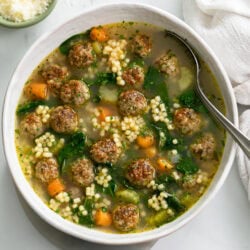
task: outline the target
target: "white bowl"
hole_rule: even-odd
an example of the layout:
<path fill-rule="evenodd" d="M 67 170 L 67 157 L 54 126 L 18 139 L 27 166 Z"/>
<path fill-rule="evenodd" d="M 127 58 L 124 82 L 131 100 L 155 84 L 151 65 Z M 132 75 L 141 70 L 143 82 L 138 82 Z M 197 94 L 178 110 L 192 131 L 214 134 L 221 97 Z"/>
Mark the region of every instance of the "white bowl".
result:
<path fill-rule="evenodd" d="M 126 21 L 134 21 L 147 22 L 175 32 L 188 40 L 209 66 L 218 81 L 222 94 L 224 98 L 227 112 L 227 117 L 237 125 L 238 121 L 237 108 L 232 88 L 230 82 L 224 69 L 216 56 L 204 41 L 188 26 L 183 22 L 174 16 L 162 10 L 145 5 L 135 4 L 112 4 L 91 9 L 84 12 L 80 15 L 68 21 L 62 25 L 39 38 L 28 51 L 18 66 L 10 82 L 5 99 L 3 117 L 3 135 L 5 152 L 11 173 L 18 188 L 27 202 L 40 217 L 56 228 L 64 232 L 79 238 L 93 242 L 98 243 L 117 245 L 120 244 L 131 244 L 144 242 L 165 236 L 180 228 L 198 214 L 217 192 L 224 182 L 228 174 L 235 155 L 235 150 L 232 139 L 228 137 L 226 143 L 221 163 L 219 168 L 210 186 L 206 192 L 196 204 L 188 211 L 174 221 L 154 230 L 141 233 L 129 234 L 114 234 L 106 233 L 75 224 L 65 220 L 48 208 L 37 195 L 33 190 L 25 178 L 19 164 L 15 148 L 14 140 L 15 120 L 15 112 L 18 101 L 24 85 L 33 70 L 41 61 L 45 57 L 65 40 L 71 36 L 97 25 Z"/>

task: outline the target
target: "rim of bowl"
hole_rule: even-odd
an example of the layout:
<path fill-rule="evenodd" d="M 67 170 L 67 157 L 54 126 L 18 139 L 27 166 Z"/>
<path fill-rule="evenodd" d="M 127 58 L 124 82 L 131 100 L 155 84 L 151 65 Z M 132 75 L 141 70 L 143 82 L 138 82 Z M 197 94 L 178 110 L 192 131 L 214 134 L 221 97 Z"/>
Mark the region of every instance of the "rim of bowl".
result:
<path fill-rule="evenodd" d="M 62 218 L 53 211 L 49 209 L 34 191 L 23 175 L 16 174 L 15 169 L 21 167 L 15 165 L 13 159 L 13 153 L 17 159 L 16 152 L 10 149 L 14 142 L 9 140 L 9 127 L 7 119 L 10 115 L 8 102 L 11 100 L 11 91 L 14 87 L 15 74 L 22 66 L 23 62 L 30 52 L 50 35 L 61 28 L 66 24 L 71 22 L 81 16 L 92 13 L 98 10 L 106 11 L 123 8 L 131 9 L 131 7 L 144 10 L 158 15 L 182 27 L 188 32 L 190 36 L 197 40 L 203 47 L 216 63 L 216 67 L 219 71 L 226 85 L 228 92 L 228 97 L 230 100 L 230 107 L 232 111 L 231 115 L 234 123 L 238 126 L 238 112 L 235 98 L 230 81 L 224 68 L 214 53 L 201 37 L 189 26 L 177 17 L 165 11 L 147 4 L 121 3 L 112 3 L 86 9 L 80 14 L 68 20 L 62 24 L 41 36 L 29 49 L 19 63 L 13 74 L 5 96 L 2 121 L 3 123 L 2 129 L 4 149 L 5 156 L 14 181 L 18 189 L 31 208 L 46 222 L 57 229 L 72 236 L 95 243 L 110 245 L 126 245 L 142 243 L 161 238 L 174 232 L 191 220 L 201 211 L 216 194 L 223 184 L 231 168 L 235 154 L 235 146 L 231 139 L 227 138 L 226 145 L 229 144 L 229 155 L 226 160 L 225 168 L 211 189 L 212 182 L 208 188 L 209 192 L 207 192 L 186 212 L 175 220 L 160 227 L 149 231 L 139 233 L 127 234 L 117 234 L 107 233 L 72 223 Z"/>
<path fill-rule="evenodd" d="M 57 3 L 58 0 L 52 0 L 49 4 L 46 10 L 40 14 L 32 18 L 25 21 L 20 22 L 16 22 L 6 19 L 0 14 L 0 25 L 5 27 L 12 28 L 23 28 L 31 26 L 39 22 L 40 22 L 48 16 L 52 11 L 55 7 Z"/>

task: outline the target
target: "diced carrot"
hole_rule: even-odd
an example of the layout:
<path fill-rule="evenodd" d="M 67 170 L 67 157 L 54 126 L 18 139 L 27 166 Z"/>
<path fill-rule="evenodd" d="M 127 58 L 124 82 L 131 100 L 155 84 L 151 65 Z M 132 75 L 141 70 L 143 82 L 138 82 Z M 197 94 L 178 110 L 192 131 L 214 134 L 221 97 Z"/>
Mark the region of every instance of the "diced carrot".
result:
<path fill-rule="evenodd" d="M 138 136 L 137 139 L 137 144 L 142 148 L 147 148 L 153 145 L 154 143 L 154 137 L 151 135 L 148 135 L 144 136 Z"/>
<path fill-rule="evenodd" d="M 63 191 L 65 188 L 63 184 L 60 179 L 56 179 L 54 180 L 49 183 L 47 188 L 49 195 L 53 197 L 54 196 Z"/>
<path fill-rule="evenodd" d="M 99 119 L 101 122 L 106 120 L 104 119 L 109 116 L 112 116 L 112 112 L 109 108 L 105 107 L 101 107 L 99 108 L 98 109 L 100 113 L 99 118 Z"/>
<path fill-rule="evenodd" d="M 159 158 L 157 161 L 157 169 L 162 172 L 165 172 L 173 168 L 173 165 L 167 160 L 163 158 Z"/>
<path fill-rule="evenodd" d="M 41 99 L 43 100 L 47 98 L 48 89 L 47 84 L 43 83 L 36 82 L 28 84 L 25 88 L 25 94 L 31 99 Z"/>
<path fill-rule="evenodd" d="M 105 28 L 99 27 L 94 27 L 93 29 L 92 27 L 90 34 L 90 38 L 95 41 L 104 42 L 108 40 L 108 36 L 105 30 L 103 29 Z"/>
<path fill-rule="evenodd" d="M 110 213 L 106 211 L 101 210 L 103 209 L 98 209 L 96 212 L 95 217 L 95 221 L 96 225 L 101 226 L 102 226 L 106 227 L 111 225 L 112 223 L 112 217 Z"/>
<path fill-rule="evenodd" d="M 148 158 L 152 158 L 155 157 L 156 153 L 157 153 L 157 149 L 153 146 L 153 147 L 146 148 L 144 151 L 146 155 Z"/>

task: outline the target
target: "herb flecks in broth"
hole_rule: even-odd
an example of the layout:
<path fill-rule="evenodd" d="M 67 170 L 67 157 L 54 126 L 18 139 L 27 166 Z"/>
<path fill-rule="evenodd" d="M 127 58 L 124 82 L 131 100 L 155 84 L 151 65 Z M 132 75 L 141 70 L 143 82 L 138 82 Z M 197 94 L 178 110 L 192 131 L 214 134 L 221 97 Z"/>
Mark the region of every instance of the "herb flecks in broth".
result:
<path fill-rule="evenodd" d="M 20 164 L 26 177 L 34 189 L 48 207 L 64 218 L 80 225 L 116 233 L 139 232 L 152 229 L 172 221 L 189 209 L 205 192 L 218 168 L 225 141 L 225 133 L 211 118 L 194 91 L 194 66 L 184 48 L 171 37 L 166 37 L 163 29 L 148 24 L 131 22 L 120 23 L 95 27 L 81 34 L 76 34 L 65 41 L 36 67 L 26 83 L 17 108 L 16 127 L 16 148 Z M 210 98 L 223 110 L 223 101 L 213 76 L 204 62 L 202 62 L 201 81 Z"/>

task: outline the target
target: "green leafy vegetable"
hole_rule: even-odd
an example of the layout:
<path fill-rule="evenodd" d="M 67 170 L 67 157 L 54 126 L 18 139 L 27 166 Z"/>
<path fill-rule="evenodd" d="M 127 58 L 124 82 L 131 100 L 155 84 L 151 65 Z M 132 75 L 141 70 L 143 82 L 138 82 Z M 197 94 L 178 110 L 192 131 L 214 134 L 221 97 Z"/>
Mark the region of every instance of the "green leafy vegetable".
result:
<path fill-rule="evenodd" d="M 92 80 L 93 79 L 83 79 L 84 83 L 85 81 L 86 83 L 89 87 L 96 84 L 97 85 L 115 84 L 116 84 L 116 79 L 117 75 L 114 73 L 109 72 L 105 73 L 103 72 L 99 72 L 101 73 L 97 74 L 96 78 Z"/>
<path fill-rule="evenodd" d="M 144 67 L 145 63 L 143 59 L 141 58 L 135 58 L 135 59 L 131 61 L 128 65 L 129 68 L 132 68 L 136 66 Z"/>
<path fill-rule="evenodd" d="M 67 55 L 69 52 L 72 46 L 78 42 L 87 39 L 89 35 L 89 31 L 86 32 L 81 34 L 74 35 L 63 42 L 59 47 L 60 52 L 65 55 Z"/>
<path fill-rule="evenodd" d="M 143 84 L 144 89 L 150 90 L 151 95 L 154 96 L 160 96 L 163 102 L 167 105 L 169 104 L 168 91 L 167 86 L 165 82 L 164 75 L 159 72 L 159 70 L 152 66 L 150 66 L 145 76 L 144 85 Z"/>
<path fill-rule="evenodd" d="M 184 157 L 186 158 L 182 158 L 179 162 L 178 164 L 177 162 L 176 168 L 178 171 L 186 175 L 193 174 L 197 172 L 199 168 L 198 167 L 194 161 L 189 157 Z"/>
<path fill-rule="evenodd" d="M 182 204 L 180 202 L 177 198 L 178 197 L 172 196 L 168 196 L 166 199 L 167 202 L 169 207 L 170 207 L 175 210 L 175 211 L 179 213 L 180 212 L 182 212 L 185 208 L 186 207 Z"/>
<path fill-rule="evenodd" d="M 201 102 L 199 98 L 194 91 L 195 90 L 188 90 L 184 92 L 179 96 L 179 101 L 181 105 L 186 107 L 191 108 L 197 111 L 202 113 L 207 112 L 206 108 L 204 106 Z"/>
<path fill-rule="evenodd" d="M 92 199 L 86 198 L 84 202 L 84 207 L 87 212 L 87 215 L 78 215 L 79 219 L 79 224 L 85 225 L 89 227 L 92 227 L 94 224 L 94 219 L 92 213 L 94 207 L 94 203 Z"/>
<path fill-rule="evenodd" d="M 58 162 L 61 166 L 65 166 L 65 160 L 76 158 L 82 156 L 84 153 L 85 148 L 86 136 L 81 132 L 76 132 L 71 136 L 69 140 L 61 150 L 59 151 L 58 156 Z"/>
<path fill-rule="evenodd" d="M 24 115 L 35 110 L 39 105 L 44 105 L 44 101 L 38 100 L 36 101 L 34 101 L 19 105 L 16 112 L 17 115 Z"/>
<path fill-rule="evenodd" d="M 100 95 L 95 95 L 92 100 L 93 100 L 94 103 L 98 103 L 102 100 L 101 99 Z"/>
<path fill-rule="evenodd" d="M 115 195 L 115 192 L 117 188 L 117 186 L 114 180 L 112 179 L 113 180 L 109 181 L 109 183 L 108 187 L 104 187 L 98 184 L 96 184 L 97 190 L 98 191 L 105 194 L 110 195 L 112 197 L 116 196 Z"/>

